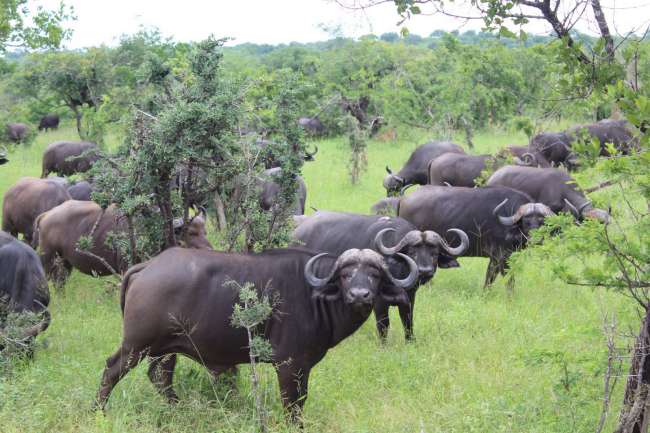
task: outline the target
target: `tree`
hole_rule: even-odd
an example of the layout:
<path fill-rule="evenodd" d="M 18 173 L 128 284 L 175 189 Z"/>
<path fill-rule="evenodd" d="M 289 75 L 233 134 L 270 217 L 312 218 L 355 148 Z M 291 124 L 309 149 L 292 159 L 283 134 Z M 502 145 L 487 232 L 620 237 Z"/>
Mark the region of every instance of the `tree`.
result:
<path fill-rule="evenodd" d="M 0 5 L 0 52 L 12 48 L 58 48 L 62 42 L 71 37 L 71 30 L 62 27 L 65 22 L 75 18 L 72 9 L 67 7 L 62 1 L 57 9 L 49 11 L 39 6 L 34 14 L 28 6 L 28 0 L 1 0 Z"/>

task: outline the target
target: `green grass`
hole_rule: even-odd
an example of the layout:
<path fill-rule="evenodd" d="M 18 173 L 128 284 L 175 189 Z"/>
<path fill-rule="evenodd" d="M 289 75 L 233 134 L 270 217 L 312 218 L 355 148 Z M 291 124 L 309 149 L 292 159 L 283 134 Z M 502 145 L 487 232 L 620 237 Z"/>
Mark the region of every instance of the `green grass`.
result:
<path fill-rule="evenodd" d="M 519 271 L 513 296 L 506 293 L 501 277 L 489 292 L 481 288 L 486 265 L 486 259 L 461 259 L 461 269 L 440 270 L 430 284 L 420 288 L 416 308 L 416 343 L 405 344 L 398 316 L 391 311 L 392 328 L 386 346 L 379 345 L 372 318 L 355 334 L 331 351 L 312 372 L 305 416 L 307 432 L 527 432 L 593 432 L 600 413 L 603 375 L 606 362 L 605 340 L 601 330 L 604 313 L 617 314 L 620 330 L 638 327 L 633 301 L 600 289 L 580 288 L 564 285 L 546 271 L 544 262 L 532 261 Z M 40 337 L 35 360 L 18 366 L 11 377 L 0 381 L 0 432 L 250 432 L 255 430 L 246 366 L 241 369 L 235 390 L 211 382 L 202 367 L 183 358 L 174 381 L 182 402 L 176 406 L 168 406 L 148 382 L 145 364 L 130 373 L 114 390 L 105 415 L 90 411 L 106 358 L 116 349 L 121 338 L 121 321 L 117 294 L 106 281 L 74 273 L 63 296 L 53 292 L 51 307 L 53 321 L 47 332 Z M 397 170 L 412 150 L 425 139 L 414 133 L 412 138 L 369 143 L 368 169 L 359 185 L 350 185 L 346 166 L 348 153 L 344 139 L 320 140 L 317 161 L 305 166 L 309 205 L 321 209 L 364 212 L 384 194 L 381 184 L 386 163 Z M 40 174 L 40 155 L 47 142 L 76 136 L 70 127 L 39 136 L 31 148 L 14 151 L 9 164 L 0 168 L 0 195 L 21 176 Z M 276 379 L 271 367 L 263 367 L 263 383 L 273 431 L 292 431 L 283 419 Z M 526 137 L 499 131 L 476 136 L 476 153 L 490 151 L 508 144 L 524 143 Z M 611 431 L 622 397 L 622 386 L 615 393 L 608 427 Z M 612 192 L 603 192 L 603 199 L 615 200 Z"/>

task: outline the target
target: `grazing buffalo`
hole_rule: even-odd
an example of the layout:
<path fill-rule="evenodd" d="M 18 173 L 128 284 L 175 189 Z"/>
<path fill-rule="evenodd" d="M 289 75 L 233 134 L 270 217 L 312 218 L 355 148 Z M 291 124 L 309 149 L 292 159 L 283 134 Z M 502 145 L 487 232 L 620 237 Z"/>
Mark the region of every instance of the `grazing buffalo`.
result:
<path fill-rule="evenodd" d="M 61 286 L 73 267 L 88 275 L 106 276 L 114 272 L 121 273 L 125 272 L 129 265 L 128 260 L 120 246 L 121 240 L 117 237 L 126 237 L 127 229 L 126 219 L 113 204 L 104 210 L 96 202 L 70 200 L 38 216 L 34 226 L 35 233 L 34 246 L 39 247 L 46 274 Z M 182 240 L 185 246 L 192 248 L 212 248 L 205 236 L 205 222 L 202 216 L 197 216 L 189 224 Z M 80 238 L 92 235 L 92 245 L 85 251 L 80 249 L 78 245 Z M 181 228 L 182 221 L 176 225 Z"/>
<path fill-rule="evenodd" d="M 7 233 L 0 231 L 0 303 L 7 303 L 9 311 L 22 312 L 27 311 L 42 314 L 42 321 L 24 330 L 24 338 L 29 341 L 48 327 L 50 322 L 50 317 L 47 307 L 49 303 L 49 291 L 46 278 L 40 261 L 35 252 L 27 245 Z M 0 314 L 6 313 L 6 309 L 0 309 Z M 4 317 L 0 317 L 0 323 L 3 322 Z M 0 351 L 2 346 L 0 341 Z"/>
<path fill-rule="evenodd" d="M 60 120 L 58 115 L 54 114 L 47 114 L 41 118 L 38 128 L 39 131 L 44 130 L 46 131 L 50 129 L 54 129 L 54 130 L 58 129 Z"/>
<path fill-rule="evenodd" d="M 6 191 L 3 202 L 2 229 L 15 237 L 20 233 L 23 234 L 24 240 L 31 244 L 33 236 L 33 228 L 34 222 L 39 215 L 57 206 L 71 198 L 66 189 L 59 181 L 26 177 L 21 179 L 13 186 Z"/>
<path fill-rule="evenodd" d="M 529 148 L 542 154 L 550 164 L 557 165 L 563 165 L 571 170 L 577 168 L 579 164 L 578 158 L 571 148 L 572 139 L 570 135 L 564 132 L 544 132 L 532 137 Z"/>
<path fill-rule="evenodd" d="M 497 155 L 504 159 L 508 156 L 512 156 L 514 164 L 524 166 L 529 166 L 546 168 L 552 166 L 542 153 L 527 146 L 508 146 L 500 151 Z"/>
<path fill-rule="evenodd" d="M 28 132 L 28 128 L 26 124 L 20 123 L 9 123 L 6 127 L 6 137 L 10 142 L 19 143 L 23 142 L 27 138 Z"/>
<path fill-rule="evenodd" d="M 490 162 L 494 165 L 494 159 L 489 155 L 471 155 L 455 153 L 446 153 L 432 160 L 429 164 L 429 184 L 441 186 L 453 186 L 472 187 L 476 186 L 475 181 Z"/>
<path fill-rule="evenodd" d="M 600 144 L 600 152 L 601 156 L 608 156 L 607 144 L 611 143 L 619 151 L 624 154 L 629 154 L 631 150 L 638 146 L 638 139 L 634 136 L 629 123 L 625 120 L 603 119 L 603 120 L 590 124 L 573 127 L 567 130 L 567 134 L 571 137 L 572 141 L 577 140 L 585 133 L 588 137 L 597 138 Z"/>
<path fill-rule="evenodd" d="M 275 153 L 273 148 L 279 145 L 278 144 L 269 140 L 265 139 L 259 139 L 255 142 L 259 149 L 261 161 L 263 161 L 265 168 L 268 169 L 279 167 L 281 166 L 281 162 L 278 157 Z M 303 156 L 305 162 L 311 162 L 315 160 L 315 156 L 318 152 L 318 147 L 315 147 L 315 149 L 312 153 L 306 150 Z"/>
<path fill-rule="evenodd" d="M 71 175 L 88 171 L 99 158 L 98 148 L 95 143 L 83 141 L 77 142 L 60 141 L 49 144 L 46 149 L 43 155 L 42 166 L 42 178 L 47 177 L 49 173 L 56 173 L 62 176 Z"/>
<path fill-rule="evenodd" d="M 551 215 L 552 211 L 545 204 L 535 202 L 531 197 L 524 193 L 510 188 L 500 187 L 474 188 L 458 187 L 425 186 L 402 198 L 399 210 L 399 216 L 411 222 L 420 230 L 431 230 L 442 234 L 453 228 L 457 228 L 465 232 L 469 238 L 469 248 L 461 255 L 472 257 L 488 257 L 490 260 L 486 274 L 485 285 L 490 285 L 500 271 L 504 275 L 508 267 L 507 260 L 512 252 L 524 246 L 529 232 L 541 226 L 545 217 Z"/>
<path fill-rule="evenodd" d="M 256 254 L 228 254 L 212 251 L 171 248 L 149 261 L 131 268 L 123 279 L 121 297 L 124 324 L 121 347 L 107 360 L 96 401 L 98 406 L 103 407 L 116 383 L 145 357 L 150 358 L 149 377 L 156 387 L 171 402 L 178 400 L 172 384 L 177 352 L 207 367 L 214 376 L 237 365 L 250 362 L 249 343 L 246 330 L 232 325 L 231 321 L 241 285 L 252 284 L 259 297 L 268 296 L 276 301 L 270 316 L 259 328 L 260 335 L 270 343 L 272 350 L 271 361 L 275 367 L 284 406 L 297 422 L 307 396 L 309 373 L 328 351 L 357 330 L 365 321 L 378 297 L 390 302 L 408 302 L 403 287 L 410 287 L 417 279 L 417 265 L 407 256 L 401 256 L 408 264 L 409 271 L 403 280 L 393 276 L 381 255 L 371 250 L 348 249 L 336 258 L 297 249 L 278 249 Z"/>
<path fill-rule="evenodd" d="M 396 216 L 398 209 L 399 205 L 400 197 L 386 197 L 377 201 L 370 209 L 373 214 L 377 215 L 392 216 Z"/>
<path fill-rule="evenodd" d="M 73 200 L 86 201 L 91 201 L 91 197 L 93 190 L 93 185 L 86 181 L 79 181 L 67 187 L 67 190 Z"/>
<path fill-rule="evenodd" d="M 260 207 L 266 211 L 272 210 L 277 204 L 278 196 L 280 193 L 280 186 L 275 179 L 282 175 L 282 169 L 279 167 L 268 169 L 263 172 L 259 187 L 260 188 L 259 199 Z M 294 203 L 291 204 L 292 215 L 300 215 L 304 214 L 307 192 L 305 182 L 301 176 L 296 176 L 296 189 Z"/>
<path fill-rule="evenodd" d="M 576 219 L 593 218 L 605 223 L 609 223 L 609 213 L 605 210 L 594 208 L 591 203 L 578 188 L 574 179 L 567 173 L 561 170 L 553 168 L 543 168 L 512 166 L 505 166 L 495 172 L 487 181 L 487 185 L 515 188 L 531 196 L 534 201 L 544 203 L 555 213 L 564 212 L 571 213 Z"/>
<path fill-rule="evenodd" d="M 407 288 L 409 305 L 399 306 L 400 317 L 404 326 L 406 340 L 413 339 L 413 312 L 417 288 L 432 279 L 437 268 L 439 256 L 443 255 L 443 261 L 447 262 L 464 251 L 468 244 L 467 235 L 458 230 L 450 229 L 461 237 L 461 245 L 455 248 L 450 247 L 440 235 L 433 231 L 420 231 L 407 221 L 398 217 L 372 216 L 347 213 L 319 211 L 310 216 L 295 229 L 293 236 L 296 242 L 312 250 L 326 252 L 336 256 L 349 249 L 372 249 L 382 254 L 384 259 L 393 275 L 402 276 L 409 272 L 401 260 L 397 261 L 393 256 L 398 253 L 405 254 L 414 260 L 418 268 L 418 282 L 412 287 Z M 386 338 L 389 325 L 389 303 L 379 300 L 374 305 L 377 329 L 382 340 Z M 387 243 L 394 246 L 387 247 Z"/>
<path fill-rule="evenodd" d="M 430 161 L 445 153 L 464 153 L 464 151 L 460 146 L 449 142 L 431 141 L 416 148 L 411 155 L 406 163 L 396 175 L 392 171 L 387 165 L 386 170 L 389 174 L 383 179 L 383 184 L 389 195 L 395 195 L 404 187 L 411 184 L 425 185 L 428 181 L 428 169 Z"/>
<path fill-rule="evenodd" d="M 0 147 L 0 165 L 7 164 L 5 163 L 9 162 L 7 154 L 8 154 L 6 147 L 2 146 L 4 147 Z"/>
<path fill-rule="evenodd" d="M 321 121 L 316 117 L 302 117 L 298 119 L 298 124 L 309 134 L 316 136 L 320 136 L 325 132 L 325 128 Z"/>

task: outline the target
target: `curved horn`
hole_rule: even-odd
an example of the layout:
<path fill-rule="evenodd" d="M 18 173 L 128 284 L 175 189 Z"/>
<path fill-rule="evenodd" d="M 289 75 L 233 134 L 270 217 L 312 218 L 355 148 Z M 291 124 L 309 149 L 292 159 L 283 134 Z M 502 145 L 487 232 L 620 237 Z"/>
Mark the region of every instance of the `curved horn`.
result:
<path fill-rule="evenodd" d="M 536 160 L 535 156 L 531 153 L 529 152 L 527 152 L 522 154 L 522 161 L 525 165 L 532 166 Z"/>
<path fill-rule="evenodd" d="M 497 217 L 502 225 L 509 226 L 514 225 L 519 219 L 517 213 L 507 217 L 497 215 L 497 212 L 508 202 L 508 198 L 505 198 L 500 204 L 495 207 L 493 211 L 493 215 Z"/>
<path fill-rule="evenodd" d="M 316 261 L 323 257 L 328 255 L 328 253 L 320 253 L 310 259 L 307 263 L 304 270 L 304 276 L 306 280 L 311 286 L 315 288 L 319 288 L 325 286 L 331 279 L 334 275 L 336 271 L 336 265 L 334 266 L 329 275 L 323 278 L 319 278 L 315 276 L 312 268 Z"/>
<path fill-rule="evenodd" d="M 583 210 L 589 206 L 593 205 L 592 204 L 592 202 L 588 200 L 586 202 L 577 209 L 578 210 L 578 214 L 582 214 Z"/>
<path fill-rule="evenodd" d="M 396 232 L 396 229 L 392 228 L 385 228 L 378 232 L 375 238 L 375 244 L 378 250 L 384 255 L 394 255 L 403 248 L 406 236 L 401 239 L 395 246 L 391 247 L 386 247 L 383 242 L 383 237 L 386 233 L 391 232 Z"/>
<path fill-rule="evenodd" d="M 416 184 L 411 183 L 402 187 L 400 191 L 400 196 L 403 196 L 406 191 L 407 190 Z M 399 180 L 400 178 L 396 176 L 393 176 Z"/>
<path fill-rule="evenodd" d="M 419 273 L 417 265 L 414 260 L 406 255 L 401 253 L 396 254 L 406 261 L 409 267 L 409 273 L 407 277 L 401 280 L 394 277 L 390 272 L 388 266 L 384 263 L 382 268 L 394 286 L 401 288 L 408 288 L 412 286 L 416 281 Z"/>
<path fill-rule="evenodd" d="M 392 175 L 393 174 L 391 169 L 387 166 L 385 168 L 388 174 Z"/>
<path fill-rule="evenodd" d="M 580 215 L 579 211 L 578 210 L 568 199 L 564 198 L 564 202 L 566 203 L 574 217 L 578 218 Z"/>
<path fill-rule="evenodd" d="M 452 247 L 447 243 L 445 239 L 441 237 L 441 241 L 440 242 L 443 247 L 449 254 L 453 256 L 457 256 L 463 253 L 469 246 L 469 240 L 467 234 L 462 230 L 453 228 L 446 231 L 448 232 L 456 233 L 459 237 L 461 242 L 460 245 L 456 247 Z"/>

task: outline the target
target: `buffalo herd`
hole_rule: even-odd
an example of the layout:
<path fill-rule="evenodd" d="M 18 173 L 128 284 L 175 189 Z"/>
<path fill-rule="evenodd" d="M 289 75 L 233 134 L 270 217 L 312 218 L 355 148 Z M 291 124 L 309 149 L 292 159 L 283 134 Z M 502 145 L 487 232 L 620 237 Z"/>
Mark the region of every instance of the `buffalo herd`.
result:
<path fill-rule="evenodd" d="M 149 377 L 159 392 L 171 402 L 179 400 L 172 385 L 177 353 L 202 363 L 215 376 L 250 360 L 248 332 L 231 324 L 238 288 L 251 283 L 258 295 L 277 299 L 269 316 L 258 330 L 269 342 L 285 409 L 297 420 L 307 397 L 309 373 L 328 351 L 356 331 L 373 311 L 380 342 L 386 339 L 389 328 L 389 307 L 397 305 L 407 341 L 414 339 L 414 309 L 417 289 L 434 278 L 438 269 L 460 268 L 458 257 L 484 257 L 489 259 L 484 285 L 491 285 L 499 273 L 506 274 L 510 254 L 525 247 L 532 231 L 542 226 L 546 217 L 562 212 L 572 215 L 578 223 L 590 218 L 608 224 L 610 212 L 594 207 L 567 171 L 579 168 L 579 159 L 571 146 L 586 135 L 599 140 L 603 155 L 608 155 L 613 146 L 624 154 L 633 151 L 638 142 L 624 120 L 604 120 L 591 125 L 533 136 L 528 146 L 508 146 L 495 155 L 471 155 L 452 142 L 432 141 L 417 147 L 397 173 L 388 168 L 383 183 L 388 195 L 373 206 L 371 215 L 320 210 L 308 216 L 304 215 L 307 190 L 304 180 L 298 176 L 291 247 L 255 253 L 226 253 L 215 251 L 206 236 L 205 213 L 198 213 L 188 221 L 174 221 L 175 227 L 182 228 L 181 246 L 171 248 L 148 260 L 126 256 L 118 241 L 127 231 L 126 219 L 114 205 L 104 208 L 92 201 L 92 180 L 72 183 L 61 177 L 87 171 L 100 156 L 94 142 L 55 142 L 45 149 L 41 178 L 22 178 L 4 194 L 0 242 L 0 294 L 17 311 L 31 311 L 42 314 L 42 321 L 24 332 L 28 340 L 47 328 L 49 295 L 47 279 L 61 285 L 72 268 L 91 276 L 121 274 L 120 305 L 123 317 L 123 338 L 115 353 L 108 358 L 95 403 L 102 409 L 115 385 L 145 357 L 150 363 Z M 257 141 L 268 169 L 259 177 L 260 207 L 272 212 L 280 189 L 275 179 L 279 172 L 271 141 Z M 299 123 L 314 134 L 323 133 L 316 118 L 305 118 Z M 43 118 L 39 128 L 57 128 L 58 118 Z M 7 162 L 6 152 L 0 152 L 0 164 Z M 304 154 L 305 160 L 313 160 L 315 152 Z M 410 193 L 406 191 L 411 185 L 422 185 Z M 88 241 L 85 248 L 80 247 L 82 237 Z"/>

